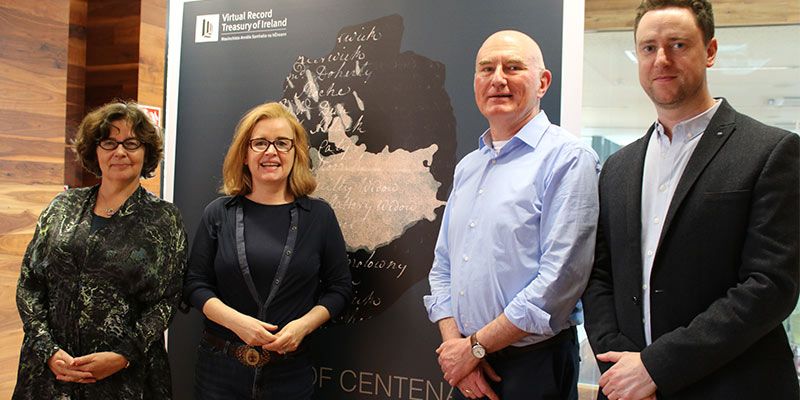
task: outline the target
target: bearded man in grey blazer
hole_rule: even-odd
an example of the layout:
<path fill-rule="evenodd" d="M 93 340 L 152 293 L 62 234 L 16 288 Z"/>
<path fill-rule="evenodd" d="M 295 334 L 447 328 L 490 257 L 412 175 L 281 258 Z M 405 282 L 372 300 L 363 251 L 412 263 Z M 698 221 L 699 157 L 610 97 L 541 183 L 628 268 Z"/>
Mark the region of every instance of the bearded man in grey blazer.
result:
<path fill-rule="evenodd" d="M 798 399 L 798 382 L 788 341 L 781 323 L 794 310 L 798 297 L 800 214 L 800 138 L 796 134 L 768 126 L 735 111 L 727 101 L 710 96 L 705 71 L 714 64 L 718 49 L 711 5 L 705 0 L 646 0 L 639 6 L 634 29 L 640 84 L 655 106 L 658 117 L 645 136 L 617 152 L 605 163 L 600 180 L 600 212 L 594 269 L 583 297 L 587 333 L 602 370 L 600 399 Z"/>

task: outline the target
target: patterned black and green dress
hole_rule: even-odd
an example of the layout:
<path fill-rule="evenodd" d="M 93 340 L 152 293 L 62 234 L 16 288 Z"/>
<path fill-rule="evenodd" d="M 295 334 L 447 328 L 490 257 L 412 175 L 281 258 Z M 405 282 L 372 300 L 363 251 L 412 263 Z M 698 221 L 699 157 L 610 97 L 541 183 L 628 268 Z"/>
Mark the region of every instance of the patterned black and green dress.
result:
<path fill-rule="evenodd" d="M 180 213 L 175 206 L 156 197 L 140 187 L 102 227 L 92 232 L 92 217 L 98 189 L 96 185 L 91 188 L 72 189 L 58 195 L 40 216 L 34 236 L 24 255 L 17 292 L 17 303 L 25 334 L 21 350 L 17 381 L 13 399 L 167 399 L 171 397 L 170 374 L 163 334 L 179 302 L 186 258 L 186 238 Z M 110 350 L 124 356 L 130 361 L 130 366 L 96 383 L 84 384 L 58 382 L 46 362 L 60 348 L 74 357 Z"/>

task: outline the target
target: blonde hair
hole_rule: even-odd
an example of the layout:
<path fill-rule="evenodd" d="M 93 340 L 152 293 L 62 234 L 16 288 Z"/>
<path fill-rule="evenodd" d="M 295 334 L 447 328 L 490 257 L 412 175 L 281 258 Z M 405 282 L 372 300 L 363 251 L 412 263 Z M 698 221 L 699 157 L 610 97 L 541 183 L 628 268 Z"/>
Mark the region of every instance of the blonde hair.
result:
<path fill-rule="evenodd" d="M 253 191 L 252 177 L 248 167 L 243 163 L 246 159 L 253 127 L 260 121 L 266 119 L 283 118 L 288 122 L 294 134 L 294 162 L 288 178 L 287 189 L 295 198 L 311 194 L 316 187 L 316 181 L 311 171 L 310 164 L 308 134 L 292 112 L 282 105 L 276 102 L 269 102 L 257 106 L 249 110 L 238 123 L 230 146 L 225 157 L 223 167 L 223 183 L 221 192 L 227 195 L 246 195 Z"/>

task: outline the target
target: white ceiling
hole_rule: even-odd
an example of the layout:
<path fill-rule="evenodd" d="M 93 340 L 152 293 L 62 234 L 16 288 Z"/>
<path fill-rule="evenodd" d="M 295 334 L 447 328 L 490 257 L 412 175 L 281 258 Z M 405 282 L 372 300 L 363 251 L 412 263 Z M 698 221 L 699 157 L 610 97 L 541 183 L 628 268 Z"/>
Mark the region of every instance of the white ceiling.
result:
<path fill-rule="evenodd" d="M 720 48 L 715 66 L 707 70 L 712 96 L 727 98 L 736 109 L 765 123 L 800 133 L 800 25 L 780 26 L 717 28 L 716 33 Z M 582 122 L 584 135 L 601 135 L 620 144 L 625 144 L 639 136 L 655 120 L 655 110 L 640 86 L 635 62 L 632 31 L 618 32 L 586 32 L 585 37 Z"/>

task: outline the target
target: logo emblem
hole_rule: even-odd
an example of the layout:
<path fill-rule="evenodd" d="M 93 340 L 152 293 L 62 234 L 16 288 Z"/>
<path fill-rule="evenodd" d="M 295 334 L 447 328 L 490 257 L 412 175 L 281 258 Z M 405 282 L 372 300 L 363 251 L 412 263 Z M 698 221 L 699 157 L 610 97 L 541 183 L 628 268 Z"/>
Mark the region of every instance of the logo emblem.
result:
<path fill-rule="evenodd" d="M 196 43 L 209 42 L 217 42 L 219 39 L 219 14 L 211 14 L 207 15 L 199 15 L 196 19 L 196 28 L 195 41 Z"/>

